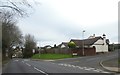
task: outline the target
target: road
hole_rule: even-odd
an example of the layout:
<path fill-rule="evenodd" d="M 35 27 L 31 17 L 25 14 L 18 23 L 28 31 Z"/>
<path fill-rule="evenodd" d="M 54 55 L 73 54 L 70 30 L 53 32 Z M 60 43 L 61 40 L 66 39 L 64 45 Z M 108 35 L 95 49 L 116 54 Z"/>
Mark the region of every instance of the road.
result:
<path fill-rule="evenodd" d="M 106 60 L 113 59 L 114 58 L 118 58 L 118 50 L 116 50 L 116 51 L 102 54 L 98 54 L 94 56 L 89 56 L 74 58 L 65 59 L 54 61 L 52 62 L 56 63 L 67 64 L 75 65 L 83 67 L 92 68 L 106 70 L 100 66 L 100 62 Z"/>
<path fill-rule="evenodd" d="M 50 61 L 40 60 L 38 61 L 29 59 L 25 59 L 15 58 L 13 59 L 3 67 L 3 74 L 6 73 L 21 73 L 26 75 L 26 73 L 36 73 L 44 75 L 48 75 L 54 73 L 78 73 L 76 74 L 83 73 L 103 73 L 107 74 L 112 72 L 106 71 L 102 68 L 100 67 L 99 62 L 102 60 L 109 59 L 107 58 L 112 58 L 116 57 L 118 53 L 116 52 L 111 52 L 113 53 L 102 54 L 94 56 L 90 56 L 75 58 L 70 58 L 62 60 Z"/>

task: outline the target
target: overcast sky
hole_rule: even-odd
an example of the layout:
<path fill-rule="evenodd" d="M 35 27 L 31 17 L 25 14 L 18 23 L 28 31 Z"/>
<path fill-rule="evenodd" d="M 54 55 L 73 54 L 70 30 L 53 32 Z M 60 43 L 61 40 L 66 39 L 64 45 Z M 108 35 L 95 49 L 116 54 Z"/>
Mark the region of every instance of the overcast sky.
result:
<path fill-rule="evenodd" d="M 24 35 L 29 33 L 35 36 L 36 40 L 39 42 L 40 46 L 50 45 L 59 44 L 62 42 L 67 42 L 71 39 L 82 39 L 82 31 L 85 30 L 84 37 L 84 38 L 88 38 L 89 36 L 94 34 L 97 36 L 102 36 L 102 34 L 106 34 L 107 38 L 109 39 L 111 43 L 119 41 L 118 40 L 118 1 L 120 0 L 38 0 L 38 1 L 36 0 L 36 5 L 35 3 L 34 8 L 31 12 L 32 14 L 28 17 L 24 19 L 20 19 L 19 23 L 18 24 L 20 28 Z M 39 3 L 41 4 L 38 4 Z"/>

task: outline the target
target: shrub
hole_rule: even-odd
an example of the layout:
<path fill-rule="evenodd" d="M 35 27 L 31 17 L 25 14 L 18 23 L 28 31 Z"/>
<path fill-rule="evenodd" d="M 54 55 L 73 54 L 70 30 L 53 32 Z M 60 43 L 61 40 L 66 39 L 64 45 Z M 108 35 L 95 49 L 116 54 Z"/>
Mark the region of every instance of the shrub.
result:
<path fill-rule="evenodd" d="M 71 48 L 76 48 L 76 44 L 72 41 L 68 43 L 68 47 Z"/>

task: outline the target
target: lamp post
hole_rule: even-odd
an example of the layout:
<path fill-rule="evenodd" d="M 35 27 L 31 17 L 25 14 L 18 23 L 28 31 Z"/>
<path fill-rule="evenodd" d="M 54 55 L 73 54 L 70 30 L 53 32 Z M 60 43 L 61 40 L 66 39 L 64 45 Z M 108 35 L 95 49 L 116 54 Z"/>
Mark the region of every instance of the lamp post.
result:
<path fill-rule="evenodd" d="M 40 42 L 37 42 L 38 49 L 39 55 L 39 59 L 40 57 L 40 53 L 41 55 L 40 49 L 41 51 Z"/>
<path fill-rule="evenodd" d="M 82 53 L 83 51 L 83 57 L 85 53 L 84 52 L 84 34 L 85 30 L 83 30 L 83 43 L 82 41 L 83 44 L 83 48 L 82 46 L 83 50 Z"/>
<path fill-rule="evenodd" d="M 38 47 L 39 57 L 40 59 L 40 47 Z"/>

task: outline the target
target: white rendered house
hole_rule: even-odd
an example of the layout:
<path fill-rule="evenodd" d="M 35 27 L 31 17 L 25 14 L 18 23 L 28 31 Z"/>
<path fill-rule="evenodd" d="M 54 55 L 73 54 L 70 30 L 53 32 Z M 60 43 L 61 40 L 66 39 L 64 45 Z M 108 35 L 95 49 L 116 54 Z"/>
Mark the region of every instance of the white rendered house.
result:
<path fill-rule="evenodd" d="M 95 34 L 92 36 L 91 36 L 87 39 L 82 40 L 74 39 L 69 40 L 72 41 L 78 46 L 76 47 L 84 47 L 82 46 L 87 47 L 93 47 L 94 46 L 96 50 L 96 53 L 103 52 L 108 52 L 108 47 L 109 41 L 110 40 L 106 39 L 106 35 L 104 33 L 102 37 L 101 36 L 97 36 L 96 38 Z"/>

